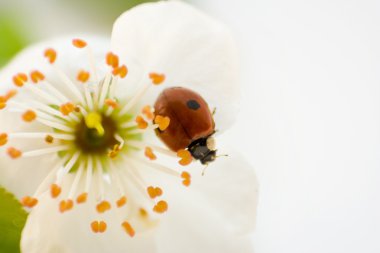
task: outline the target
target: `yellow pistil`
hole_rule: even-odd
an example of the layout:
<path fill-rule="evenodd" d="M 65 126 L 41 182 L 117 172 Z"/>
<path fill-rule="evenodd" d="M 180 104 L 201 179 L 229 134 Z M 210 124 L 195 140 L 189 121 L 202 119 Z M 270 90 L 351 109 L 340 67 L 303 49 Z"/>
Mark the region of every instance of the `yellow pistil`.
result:
<path fill-rule="evenodd" d="M 99 113 L 95 112 L 90 112 L 85 118 L 85 123 L 88 128 L 92 129 L 96 129 L 99 135 L 102 136 L 103 136 L 105 131 L 101 123 L 102 123 L 102 117 Z"/>

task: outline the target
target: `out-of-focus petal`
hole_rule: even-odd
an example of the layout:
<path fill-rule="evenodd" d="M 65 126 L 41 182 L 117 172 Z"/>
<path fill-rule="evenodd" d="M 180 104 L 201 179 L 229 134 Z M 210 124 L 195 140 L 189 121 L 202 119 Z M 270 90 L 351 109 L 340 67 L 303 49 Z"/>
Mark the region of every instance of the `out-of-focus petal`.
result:
<path fill-rule="evenodd" d="M 153 87 L 146 97 L 146 101 L 152 103 L 157 97 L 159 90 L 170 86 L 181 86 L 190 88 L 200 93 L 209 104 L 211 110 L 217 109 L 215 117 L 217 129 L 222 131 L 228 128 L 233 122 L 237 113 L 239 89 L 237 61 L 234 42 L 225 26 L 185 3 L 178 1 L 161 1 L 163 2 L 142 4 L 123 14 L 115 23 L 111 41 L 111 49 L 118 54 L 123 62 L 130 66 L 129 84 L 123 90 L 134 90 L 136 85 L 149 81 L 147 77 L 149 72 L 165 73 L 166 80 L 162 87 Z"/>

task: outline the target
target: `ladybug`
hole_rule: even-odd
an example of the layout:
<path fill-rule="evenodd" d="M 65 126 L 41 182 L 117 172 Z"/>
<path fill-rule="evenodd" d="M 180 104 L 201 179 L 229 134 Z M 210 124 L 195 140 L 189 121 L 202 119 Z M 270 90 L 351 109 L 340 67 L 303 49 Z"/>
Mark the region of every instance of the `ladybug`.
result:
<path fill-rule="evenodd" d="M 154 106 L 156 116 L 157 115 L 166 116 L 170 118 L 170 123 L 168 128 L 163 131 L 157 128 L 156 131 L 157 136 L 173 151 L 176 152 L 183 149 L 187 149 L 191 154 L 194 159 L 198 160 L 203 164 L 207 164 L 215 160 L 217 156 L 216 155 L 215 142 L 213 136 L 215 132 L 215 125 L 213 115 L 210 111 L 207 102 L 197 93 L 189 89 L 181 87 L 174 87 L 163 90 L 157 99 Z"/>

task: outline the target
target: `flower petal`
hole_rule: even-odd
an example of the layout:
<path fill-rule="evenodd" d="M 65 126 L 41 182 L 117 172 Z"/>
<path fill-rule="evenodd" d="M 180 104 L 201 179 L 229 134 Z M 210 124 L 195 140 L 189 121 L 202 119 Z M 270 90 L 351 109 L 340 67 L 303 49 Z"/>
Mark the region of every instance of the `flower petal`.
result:
<path fill-rule="evenodd" d="M 216 109 L 215 121 L 218 130 L 225 130 L 232 124 L 237 113 L 237 103 L 239 91 L 238 73 L 235 46 L 230 34 L 224 26 L 190 6 L 180 1 L 163 1 L 156 3 L 149 3 L 138 6 L 123 14 L 115 23 L 112 35 L 111 46 L 112 50 L 118 54 L 124 62 L 131 66 L 130 71 L 131 75 L 129 85 L 140 84 L 140 79 L 145 80 L 149 72 L 163 73 L 166 77 L 165 84 L 150 90 L 146 100 L 151 103 L 157 98 L 158 91 L 169 86 L 182 86 L 190 88 L 200 93 L 208 102 L 211 110 Z M 129 88 L 122 87 L 121 93 Z"/>
<path fill-rule="evenodd" d="M 21 247 L 23 253 L 57 252 L 62 253 L 69 253 L 86 252 L 97 253 L 112 252 L 116 253 L 131 252 L 137 253 L 156 252 L 156 248 L 153 230 L 141 234 L 137 234 L 131 239 L 123 230 L 119 218 L 123 215 L 116 215 L 111 211 L 99 217 L 95 210 L 95 197 L 90 195 L 88 202 L 79 206 L 74 205 L 73 209 L 62 214 L 58 210 L 58 201 L 52 199 L 47 192 L 44 195 L 39 198 L 39 203 L 32 211 L 29 216 L 25 227 L 22 234 Z M 92 233 L 90 226 L 91 222 L 95 220 L 104 220 L 107 224 L 107 230 L 103 233 Z M 64 189 L 73 182 L 74 175 L 70 178 L 66 178 Z M 64 191 L 62 195 L 68 194 Z"/>

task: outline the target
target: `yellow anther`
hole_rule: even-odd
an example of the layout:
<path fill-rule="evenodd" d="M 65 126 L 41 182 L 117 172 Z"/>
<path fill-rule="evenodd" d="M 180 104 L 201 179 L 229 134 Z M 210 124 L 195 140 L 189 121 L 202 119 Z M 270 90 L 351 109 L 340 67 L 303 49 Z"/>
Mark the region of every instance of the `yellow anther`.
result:
<path fill-rule="evenodd" d="M 149 197 L 153 199 L 162 195 L 163 193 L 162 189 L 160 187 L 156 187 L 150 186 L 147 188 L 148 195 L 151 196 Z"/>
<path fill-rule="evenodd" d="M 69 115 L 69 114 L 75 110 L 75 105 L 73 103 L 69 102 L 68 103 L 62 104 L 60 107 L 60 112 L 65 116 Z"/>
<path fill-rule="evenodd" d="M 166 201 L 162 200 L 160 201 L 154 206 L 153 211 L 154 211 L 158 213 L 163 213 L 167 211 L 168 209 L 168 205 Z"/>
<path fill-rule="evenodd" d="M 98 133 L 98 135 L 103 136 L 105 131 L 101 123 L 102 123 L 102 116 L 98 113 L 94 112 L 90 112 L 85 118 L 85 123 L 88 128 L 92 129 L 96 129 Z"/>
<path fill-rule="evenodd" d="M 37 116 L 35 112 L 31 110 L 27 110 L 22 116 L 22 119 L 26 122 L 31 122 L 35 120 Z"/>
<path fill-rule="evenodd" d="M 106 222 L 102 221 L 93 221 L 91 224 L 91 228 L 94 233 L 102 233 L 106 231 L 107 227 L 107 226 Z"/>
<path fill-rule="evenodd" d="M 39 71 L 33 71 L 30 73 L 30 77 L 33 83 L 37 83 L 44 80 L 45 78 L 45 76 Z"/>
<path fill-rule="evenodd" d="M 150 73 L 149 76 L 149 78 L 153 81 L 151 82 L 155 85 L 159 85 L 165 81 L 165 75 L 163 74 L 154 73 Z"/>
<path fill-rule="evenodd" d="M 145 153 L 144 153 L 146 157 L 150 159 L 151 160 L 156 160 L 157 158 L 152 149 L 153 148 L 147 147 L 145 149 Z"/>
<path fill-rule="evenodd" d="M 8 135 L 5 133 L 1 133 L 0 136 L 0 146 L 5 146 L 3 145 L 7 144 L 8 140 Z"/>
<path fill-rule="evenodd" d="M 142 118 L 144 117 L 138 116 L 137 116 L 135 120 L 136 124 L 137 122 L 137 127 L 140 129 L 146 129 L 148 127 L 148 123 Z"/>
<path fill-rule="evenodd" d="M 51 197 L 53 198 L 57 198 L 60 195 L 61 191 L 61 187 L 56 184 L 52 184 L 50 188 Z"/>
<path fill-rule="evenodd" d="M 21 157 L 22 153 L 21 151 L 13 147 L 9 147 L 7 150 L 8 155 L 13 159 L 17 159 L 17 158 Z"/>
<path fill-rule="evenodd" d="M 134 228 L 131 226 L 129 222 L 125 221 L 122 224 L 122 226 L 127 234 L 131 237 L 133 237 L 135 234 Z"/>
<path fill-rule="evenodd" d="M 143 208 L 140 208 L 139 210 L 140 216 L 142 216 L 144 218 L 148 216 L 148 212 Z"/>
<path fill-rule="evenodd" d="M 170 123 L 170 118 L 166 116 L 165 117 L 160 115 L 157 115 L 154 120 L 154 123 L 157 124 L 158 124 L 160 130 L 163 131 L 167 129 Z"/>
<path fill-rule="evenodd" d="M 117 200 L 116 204 L 118 208 L 122 207 L 123 206 L 127 203 L 127 198 L 124 196 L 122 197 L 121 198 Z"/>
<path fill-rule="evenodd" d="M 72 43 L 75 47 L 79 48 L 83 48 L 87 46 L 87 44 L 84 40 L 78 39 L 73 39 Z"/>
<path fill-rule="evenodd" d="M 107 201 L 104 201 L 100 202 L 98 205 L 97 203 L 96 209 L 99 213 L 103 213 L 111 209 L 111 204 Z"/>
<path fill-rule="evenodd" d="M 87 195 L 87 193 L 83 193 L 81 194 L 77 197 L 76 202 L 79 204 L 85 203 L 87 200 L 88 193 Z"/>
<path fill-rule="evenodd" d="M 190 186 L 191 182 L 191 176 L 188 172 L 184 171 L 183 173 L 182 171 L 181 178 L 183 179 L 182 184 L 185 186 Z"/>
<path fill-rule="evenodd" d="M 105 102 L 106 105 L 113 108 L 114 109 L 118 108 L 119 106 L 117 102 L 115 100 L 111 99 L 106 99 Z"/>
<path fill-rule="evenodd" d="M 22 198 L 21 201 L 20 201 L 23 206 L 31 208 L 38 204 L 38 200 L 36 198 L 28 196 L 26 196 Z"/>
<path fill-rule="evenodd" d="M 59 205 L 59 209 L 61 213 L 62 211 L 62 213 L 70 210 L 73 208 L 73 204 L 74 204 L 72 200 L 70 199 L 66 200 L 62 200 Z"/>
<path fill-rule="evenodd" d="M 149 120 L 153 120 L 154 118 L 154 113 L 152 111 L 151 106 L 147 105 L 143 107 L 142 112 Z"/>
<path fill-rule="evenodd" d="M 49 144 L 51 144 L 55 141 L 54 140 L 53 136 L 49 135 L 48 134 L 45 138 L 45 142 Z"/>
<path fill-rule="evenodd" d="M 121 78 L 127 77 L 125 76 L 128 74 L 128 70 L 126 66 L 124 65 L 122 65 L 122 66 L 114 68 L 112 72 L 113 75 L 115 76 L 119 76 Z"/>
<path fill-rule="evenodd" d="M 90 73 L 86 71 L 82 70 L 78 73 L 77 78 L 77 80 L 83 83 L 87 82 L 88 81 L 90 77 Z"/>
<path fill-rule="evenodd" d="M 44 55 L 48 60 L 52 65 L 56 60 L 57 56 L 57 55 L 56 51 L 54 49 L 48 48 L 50 49 L 45 50 Z"/>
<path fill-rule="evenodd" d="M 187 150 L 182 149 L 178 151 L 177 154 L 178 157 L 182 159 L 179 162 L 179 164 L 185 166 L 191 163 L 193 158 L 192 157 L 191 153 Z"/>
<path fill-rule="evenodd" d="M 13 77 L 13 82 L 16 86 L 21 87 L 28 81 L 28 78 L 26 74 L 22 73 L 19 73 Z"/>
<path fill-rule="evenodd" d="M 118 56 L 114 54 L 111 52 L 109 52 L 106 57 L 106 61 L 107 65 L 111 66 L 113 68 L 117 68 L 119 65 L 119 60 Z"/>

